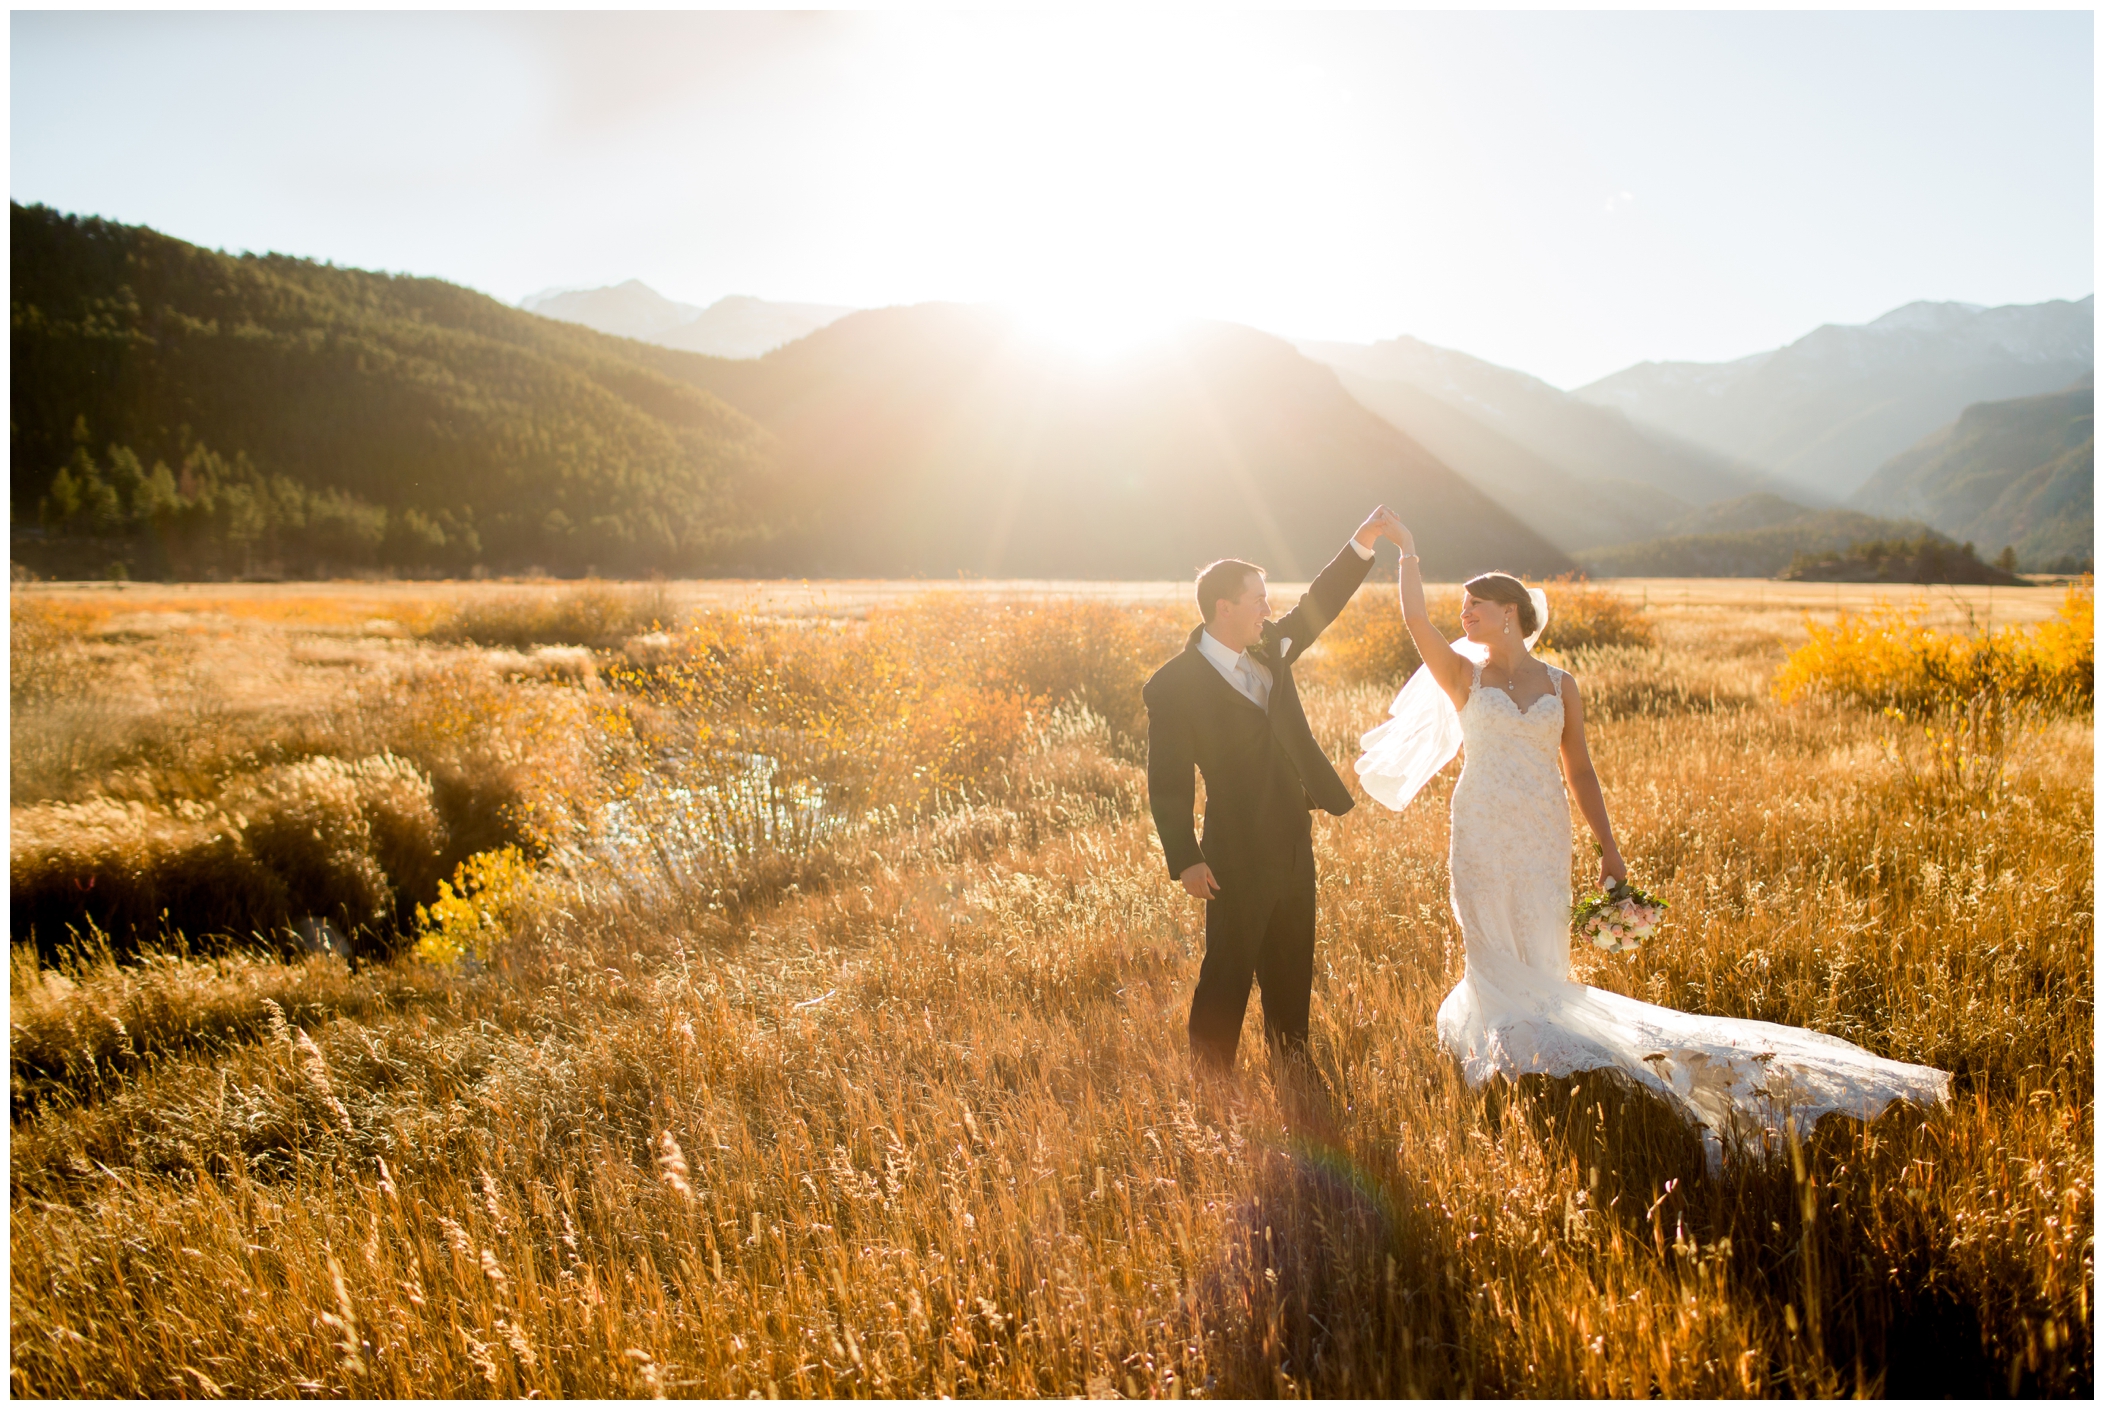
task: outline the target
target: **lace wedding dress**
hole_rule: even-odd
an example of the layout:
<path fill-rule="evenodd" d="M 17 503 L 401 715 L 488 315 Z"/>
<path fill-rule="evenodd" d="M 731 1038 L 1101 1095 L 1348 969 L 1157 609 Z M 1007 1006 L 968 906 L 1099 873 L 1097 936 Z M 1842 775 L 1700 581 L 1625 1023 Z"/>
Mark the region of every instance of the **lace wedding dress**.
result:
<path fill-rule="evenodd" d="M 1729 1151 L 1776 1153 L 1787 1125 L 1801 1136 L 1826 1112 L 1872 1119 L 1896 1099 L 1933 1104 L 1948 1099 L 1949 1073 L 1879 1057 L 1854 1044 L 1816 1032 L 1761 1021 L 1687 1014 L 1569 981 L 1572 823 L 1559 764 L 1564 715 L 1561 672 L 1550 666 L 1553 689 L 1522 710 L 1503 690 L 1481 688 L 1479 659 L 1466 706 L 1457 713 L 1423 667 L 1398 699 L 1393 720 L 1366 736 L 1359 772 L 1373 796 L 1398 809 L 1453 752 L 1449 747 L 1432 767 L 1424 736 L 1457 723 L 1465 764 L 1451 800 L 1450 897 L 1465 940 L 1465 974 L 1438 1010 L 1437 1032 L 1472 1084 L 1529 1073 L 1557 1076 L 1602 1069 L 1618 1071 L 1664 1098 L 1697 1125 L 1713 1173 Z M 1480 659 L 1484 649 L 1462 640 L 1456 649 Z"/>

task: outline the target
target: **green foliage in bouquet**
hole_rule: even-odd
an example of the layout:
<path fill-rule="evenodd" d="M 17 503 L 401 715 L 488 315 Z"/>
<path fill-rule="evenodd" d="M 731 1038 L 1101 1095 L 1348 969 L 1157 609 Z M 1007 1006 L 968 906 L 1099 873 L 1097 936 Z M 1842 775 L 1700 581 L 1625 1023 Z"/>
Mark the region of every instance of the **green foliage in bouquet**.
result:
<path fill-rule="evenodd" d="M 1596 947 L 1616 954 L 1637 949 L 1641 940 L 1652 935 L 1669 903 L 1631 884 L 1626 877 L 1615 880 L 1605 889 L 1589 892 L 1572 905 L 1573 932 Z"/>

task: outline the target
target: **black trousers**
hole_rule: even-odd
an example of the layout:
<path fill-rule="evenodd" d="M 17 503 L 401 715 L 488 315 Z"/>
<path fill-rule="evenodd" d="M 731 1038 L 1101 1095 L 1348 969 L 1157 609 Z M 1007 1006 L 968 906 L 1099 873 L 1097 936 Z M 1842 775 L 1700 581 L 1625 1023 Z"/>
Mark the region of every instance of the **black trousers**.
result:
<path fill-rule="evenodd" d="M 1288 866 L 1273 873 L 1223 878 L 1219 895 L 1206 904 L 1206 951 L 1192 1001 L 1188 1032 L 1193 1059 L 1201 1063 L 1230 1070 L 1234 1064 L 1252 980 L 1259 986 L 1266 1037 L 1273 1049 L 1304 1049 L 1308 1038 L 1316 907 L 1315 873 L 1311 842 L 1298 844 Z"/>

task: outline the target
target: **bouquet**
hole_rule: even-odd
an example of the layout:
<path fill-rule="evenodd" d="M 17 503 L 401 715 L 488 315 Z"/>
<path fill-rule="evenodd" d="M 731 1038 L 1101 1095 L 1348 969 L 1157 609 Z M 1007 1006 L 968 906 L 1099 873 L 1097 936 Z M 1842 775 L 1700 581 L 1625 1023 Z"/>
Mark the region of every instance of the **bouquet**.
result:
<path fill-rule="evenodd" d="M 1624 878 L 1617 880 L 1604 890 L 1588 893 L 1574 904 L 1572 911 L 1573 928 L 1578 935 L 1600 949 L 1613 953 L 1633 951 L 1642 939 L 1651 935 L 1668 907 L 1666 902 L 1637 888 Z"/>

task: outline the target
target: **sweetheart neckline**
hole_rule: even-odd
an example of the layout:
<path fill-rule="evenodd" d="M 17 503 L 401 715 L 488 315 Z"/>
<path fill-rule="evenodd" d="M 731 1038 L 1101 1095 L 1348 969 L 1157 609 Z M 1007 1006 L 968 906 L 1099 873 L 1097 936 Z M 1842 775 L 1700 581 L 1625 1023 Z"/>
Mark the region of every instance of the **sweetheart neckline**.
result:
<path fill-rule="evenodd" d="M 1518 716 L 1523 719 L 1528 717 L 1533 706 L 1539 704 L 1542 700 L 1554 697 L 1560 701 L 1561 697 L 1559 688 L 1543 692 L 1523 707 L 1500 687 L 1489 687 L 1495 697 L 1505 699 L 1515 710 Z M 1482 694 L 1484 688 L 1479 681 L 1472 682 L 1471 700 Z"/>

